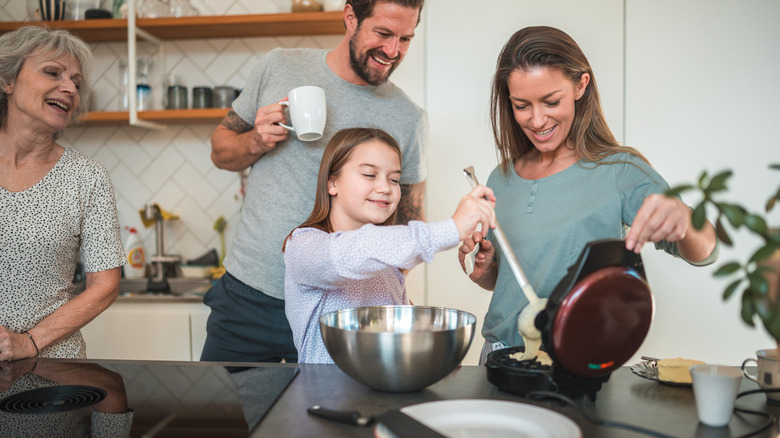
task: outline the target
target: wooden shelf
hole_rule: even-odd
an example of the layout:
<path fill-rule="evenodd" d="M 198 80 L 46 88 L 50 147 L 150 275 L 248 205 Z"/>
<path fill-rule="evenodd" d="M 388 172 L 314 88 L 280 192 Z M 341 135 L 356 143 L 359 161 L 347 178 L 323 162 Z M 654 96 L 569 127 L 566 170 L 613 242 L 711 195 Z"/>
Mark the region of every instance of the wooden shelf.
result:
<path fill-rule="evenodd" d="M 215 126 L 228 114 L 229 108 L 210 108 L 208 109 L 140 111 L 138 114 L 139 119 L 156 122 L 163 124 L 214 124 Z M 80 126 L 129 126 L 129 116 L 127 111 L 118 111 L 116 112 L 92 112 L 88 113 L 87 118 L 78 125 Z"/>
<path fill-rule="evenodd" d="M 342 12 L 313 12 L 212 16 L 173 17 L 138 19 L 136 26 L 163 40 L 228 38 L 300 35 L 341 35 L 345 32 Z M 46 26 L 56 29 L 67 29 L 88 42 L 127 41 L 127 19 L 93 19 L 75 21 L 56 21 L 0 22 L 0 34 L 28 25 Z"/>
<path fill-rule="evenodd" d="M 311 35 L 343 35 L 345 31 L 342 12 L 314 12 L 213 16 L 172 17 L 137 19 L 136 26 L 162 40 L 232 38 L 274 36 Z M 0 22 L 0 35 L 26 25 L 47 26 L 54 29 L 67 29 L 88 42 L 128 41 L 127 19 L 93 19 L 75 21 L 56 21 Z M 176 110 L 142 111 L 137 114 L 139 119 L 165 124 L 218 124 L 227 113 L 229 109 L 197 109 L 195 110 Z M 90 112 L 80 126 L 129 126 L 129 114 L 125 111 L 117 112 Z"/>

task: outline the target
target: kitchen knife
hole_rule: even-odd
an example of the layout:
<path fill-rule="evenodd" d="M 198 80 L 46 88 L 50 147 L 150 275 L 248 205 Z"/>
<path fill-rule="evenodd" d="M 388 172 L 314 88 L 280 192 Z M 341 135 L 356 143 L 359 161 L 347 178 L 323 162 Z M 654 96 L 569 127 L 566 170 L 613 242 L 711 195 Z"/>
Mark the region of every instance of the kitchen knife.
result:
<path fill-rule="evenodd" d="M 369 426 L 377 422 L 377 428 L 382 430 L 384 436 L 388 436 L 402 438 L 446 438 L 445 436 L 408 415 L 398 410 L 389 410 L 376 416 L 368 417 L 362 415 L 356 411 L 343 411 L 327 409 L 317 405 L 306 409 L 309 414 L 330 420 L 357 426 Z"/>

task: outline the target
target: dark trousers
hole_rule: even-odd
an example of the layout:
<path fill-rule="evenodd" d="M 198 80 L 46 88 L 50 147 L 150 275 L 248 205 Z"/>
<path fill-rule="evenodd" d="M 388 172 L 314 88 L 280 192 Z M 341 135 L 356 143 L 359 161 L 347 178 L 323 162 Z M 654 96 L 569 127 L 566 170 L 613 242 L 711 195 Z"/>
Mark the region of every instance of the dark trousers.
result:
<path fill-rule="evenodd" d="M 209 290 L 204 297 L 204 303 L 212 309 L 207 324 L 207 336 L 200 361 L 246 362 L 279 362 L 283 359 L 289 363 L 297 362 L 298 355 L 294 344 L 291 330 L 285 314 L 284 301 L 269 296 L 245 284 L 226 272 Z"/>

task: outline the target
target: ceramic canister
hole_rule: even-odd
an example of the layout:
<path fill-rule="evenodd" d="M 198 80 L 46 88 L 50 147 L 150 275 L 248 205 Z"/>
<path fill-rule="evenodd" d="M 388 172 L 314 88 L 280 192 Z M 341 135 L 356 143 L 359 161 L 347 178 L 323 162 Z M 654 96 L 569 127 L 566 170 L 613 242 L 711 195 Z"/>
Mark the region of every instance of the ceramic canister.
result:
<path fill-rule="evenodd" d="M 41 18 L 48 21 L 59 20 L 63 20 L 65 14 L 66 0 L 39 0 Z"/>

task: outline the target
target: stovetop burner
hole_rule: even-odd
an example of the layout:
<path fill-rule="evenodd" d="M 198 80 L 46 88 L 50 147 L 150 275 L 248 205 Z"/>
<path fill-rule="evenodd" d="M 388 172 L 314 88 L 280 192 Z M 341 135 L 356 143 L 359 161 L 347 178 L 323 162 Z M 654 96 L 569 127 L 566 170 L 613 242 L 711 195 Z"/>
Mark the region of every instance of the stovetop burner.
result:
<path fill-rule="evenodd" d="M 107 395 L 106 391 L 97 387 L 78 385 L 66 385 L 40 388 L 17 393 L 0 400 L 0 410 L 10 413 L 21 414 L 34 414 L 62 412 L 79 409 L 91 406 L 103 400 Z"/>

